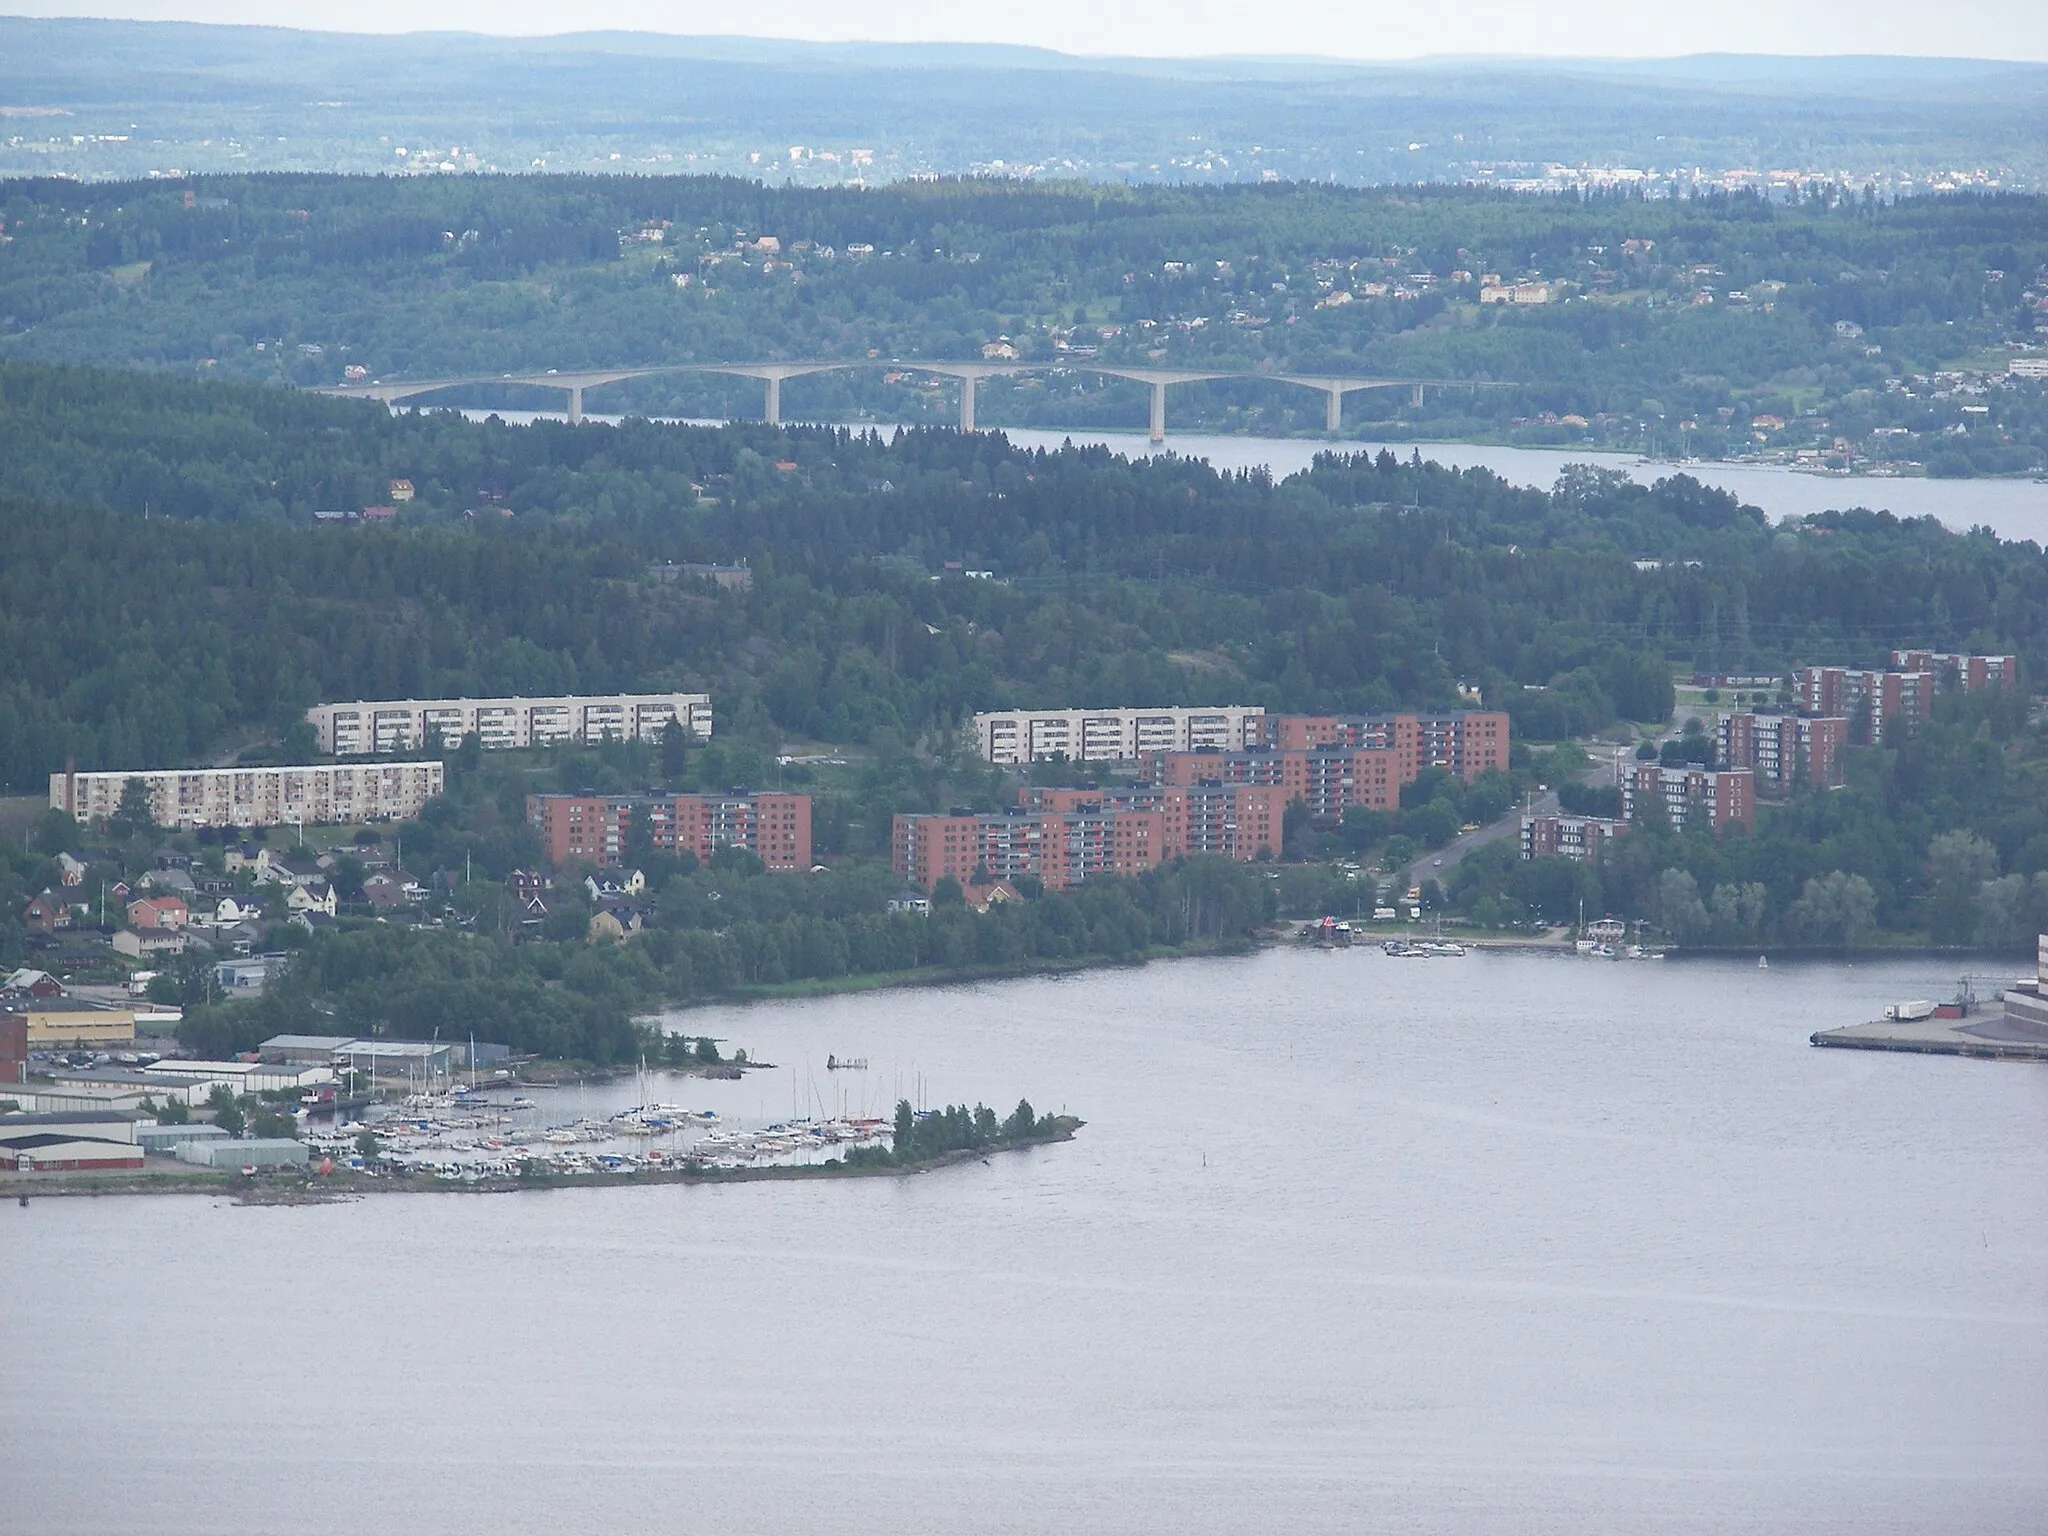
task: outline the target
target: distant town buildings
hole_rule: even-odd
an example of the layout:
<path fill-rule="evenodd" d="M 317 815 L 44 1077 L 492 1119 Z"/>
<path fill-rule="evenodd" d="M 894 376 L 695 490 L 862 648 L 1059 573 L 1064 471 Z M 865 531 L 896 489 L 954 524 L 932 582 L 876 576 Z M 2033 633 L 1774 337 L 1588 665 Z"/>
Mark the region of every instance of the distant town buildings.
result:
<path fill-rule="evenodd" d="M 1196 750 L 1202 748 L 1235 749 L 1256 743 L 1263 709 L 1255 705 L 1134 709 L 1002 711 L 976 714 L 972 720 L 981 757 L 994 764 L 1014 765 L 1058 757 L 1075 762 L 1132 761 L 1147 753 Z"/>
<path fill-rule="evenodd" d="M 719 847 L 743 848 L 757 855 L 770 871 L 805 871 L 812 866 L 812 803 L 808 794 L 735 790 L 724 794 L 543 794 L 528 796 L 528 821 L 539 830 L 546 858 L 557 865 L 574 860 L 602 866 L 622 864 L 642 832 L 650 849 L 672 853 L 689 852 L 706 863 Z"/>
<path fill-rule="evenodd" d="M 1719 716 L 1716 739 L 1720 767 L 1753 770 L 1759 795 L 1787 796 L 1796 782 L 1824 788 L 1840 781 L 1840 752 L 1849 739 L 1850 722 L 1847 718 L 1765 713 L 1730 712 Z"/>
<path fill-rule="evenodd" d="M 83 823 L 110 818 L 118 812 L 126 784 L 139 779 L 150 794 L 155 823 L 163 827 L 246 827 L 288 825 L 327 825 L 416 818 L 430 800 L 444 792 L 444 766 L 439 760 L 369 765 L 322 765 L 52 773 L 48 803 Z"/>
<path fill-rule="evenodd" d="M 1524 816 L 1521 825 L 1521 858 L 1527 860 L 1548 857 L 1563 857 L 1580 861 L 1602 862 L 1614 842 L 1630 830 L 1628 821 L 1595 817 L 1558 815 L 1553 816 Z"/>
<path fill-rule="evenodd" d="M 1691 765 L 1669 766 L 1656 763 L 1625 764 L 1621 777 L 1625 818 L 1638 821 L 1642 810 L 1651 804 L 1661 804 L 1672 828 L 1679 829 L 1701 822 L 1718 834 L 1735 823 L 1754 831 L 1754 775 L 1747 769 L 1712 771 Z"/>
<path fill-rule="evenodd" d="M 513 697 L 367 701 L 321 704 L 306 711 L 321 751 L 335 756 L 380 755 L 425 749 L 451 750 L 473 732 L 485 749 L 520 748 L 570 741 L 594 743 L 606 740 L 659 740 L 671 722 L 680 721 L 698 738 L 709 739 L 712 733 L 711 696 L 699 692 L 594 696 Z"/>

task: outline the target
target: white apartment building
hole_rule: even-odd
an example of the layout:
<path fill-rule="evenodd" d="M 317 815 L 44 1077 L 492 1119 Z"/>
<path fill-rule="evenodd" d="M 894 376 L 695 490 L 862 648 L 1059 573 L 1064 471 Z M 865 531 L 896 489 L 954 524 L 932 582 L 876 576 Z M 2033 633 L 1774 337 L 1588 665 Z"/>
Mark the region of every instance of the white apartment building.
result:
<path fill-rule="evenodd" d="M 379 755 L 420 750 L 451 750 L 473 731 L 485 748 L 520 748 L 566 741 L 659 740 L 671 720 L 683 721 L 702 740 L 712 735 L 712 706 L 709 694 L 668 693 L 560 697 L 366 701 L 321 704 L 307 711 L 322 752 L 336 756 Z"/>
<path fill-rule="evenodd" d="M 444 792 L 444 765 L 439 760 L 358 766 L 329 765 L 55 773 L 50 777 L 50 805 L 84 823 L 116 814 L 127 782 L 138 778 L 150 788 L 156 822 L 162 827 L 320 825 L 417 818 L 429 800 Z"/>
<path fill-rule="evenodd" d="M 1054 710 L 988 712 L 973 716 L 979 755 L 993 764 L 1016 764 L 1063 755 L 1069 761 L 1128 761 L 1150 752 L 1190 751 L 1208 747 L 1233 751 L 1258 743 L 1262 706 L 1175 707 L 1150 709 Z"/>

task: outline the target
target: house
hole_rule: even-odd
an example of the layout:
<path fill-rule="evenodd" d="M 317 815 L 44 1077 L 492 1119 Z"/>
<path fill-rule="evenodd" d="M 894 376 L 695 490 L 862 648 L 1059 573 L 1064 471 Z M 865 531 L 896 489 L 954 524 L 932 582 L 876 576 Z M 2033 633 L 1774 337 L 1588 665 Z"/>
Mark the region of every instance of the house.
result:
<path fill-rule="evenodd" d="M 156 851 L 154 858 L 157 869 L 163 871 L 189 871 L 193 862 L 191 854 L 172 846 L 165 846 Z"/>
<path fill-rule="evenodd" d="M 74 915 L 68 902 L 46 889 L 29 902 L 22 916 L 23 927 L 31 932 L 49 934 L 71 928 Z"/>
<path fill-rule="evenodd" d="M 922 892 L 912 888 L 888 899 L 887 910 L 891 913 L 910 913 L 920 915 L 930 915 L 931 905 L 929 897 Z"/>
<path fill-rule="evenodd" d="M 56 856 L 60 871 L 62 885 L 69 887 L 77 887 L 82 886 L 87 867 L 85 863 L 66 852 L 59 852 Z"/>
<path fill-rule="evenodd" d="M 206 924 L 221 927 L 228 927 L 258 919 L 262 916 L 261 903 L 252 898 L 237 898 L 233 896 L 223 896 L 212 907 L 205 920 Z"/>
<path fill-rule="evenodd" d="M 187 944 L 187 934 L 181 930 L 159 929 L 122 929 L 113 935 L 111 946 L 115 952 L 137 959 L 183 953 Z"/>
<path fill-rule="evenodd" d="M 590 919 L 587 932 L 589 943 L 624 941 L 645 928 L 645 915 L 637 908 L 630 906 L 614 906 L 599 910 Z"/>
<path fill-rule="evenodd" d="M 244 842 L 229 848 L 224 853 L 223 863 L 226 872 L 233 873 L 248 869 L 258 881 L 268 878 L 271 858 L 268 848 L 258 844 Z"/>
<path fill-rule="evenodd" d="M 54 976 L 43 970 L 24 968 L 15 971 L 0 982 L 0 990 L 35 999 L 64 996 L 64 987 Z"/>
<path fill-rule="evenodd" d="M 138 931 L 175 931 L 185 929 L 191 916 L 183 899 L 174 895 L 163 894 L 145 897 L 131 902 L 126 909 L 129 924 Z"/>
<path fill-rule="evenodd" d="M 412 878 L 400 871 L 395 873 L 380 872 L 365 879 L 362 886 L 364 900 L 379 913 L 414 904 L 425 894 Z"/>
<path fill-rule="evenodd" d="M 159 868 L 140 877 L 137 883 L 138 890 L 173 894 L 182 898 L 197 894 L 197 886 L 191 875 L 183 868 Z"/>
<path fill-rule="evenodd" d="M 294 884 L 288 891 L 286 901 L 287 910 L 294 915 L 316 913 L 332 918 L 337 914 L 337 897 L 332 883 L 322 880 L 311 880 L 304 884 Z"/>
<path fill-rule="evenodd" d="M 1020 354 L 1017 348 L 1006 336 L 995 341 L 984 344 L 981 349 L 982 358 L 989 360 L 1017 360 Z"/>
<path fill-rule="evenodd" d="M 994 881 L 986 884 L 963 884 L 962 890 L 963 900 L 970 909 L 984 914 L 999 905 L 1023 900 L 1021 893 L 1013 886 L 1003 881 Z"/>
<path fill-rule="evenodd" d="M 384 522 L 395 521 L 398 509 L 394 506 L 364 506 L 361 516 L 364 522 Z"/>
<path fill-rule="evenodd" d="M 623 902 L 645 893 L 646 883 L 643 872 L 637 869 L 629 871 L 610 871 L 586 877 L 584 884 L 590 901 L 594 904 Z"/>
<path fill-rule="evenodd" d="M 389 500 L 395 504 L 409 503 L 415 499 L 416 489 L 412 481 L 406 478 L 394 478 L 389 482 L 388 491 Z"/>
<path fill-rule="evenodd" d="M 304 861 L 291 863 L 274 856 L 268 860 L 267 871 L 258 877 L 274 883 L 297 887 L 302 887 L 322 880 L 322 873 L 316 864 Z"/>
<path fill-rule="evenodd" d="M 335 918 L 327 912 L 315 909 L 299 911 L 290 918 L 291 923 L 311 933 L 318 933 L 331 930 L 335 927 Z"/>

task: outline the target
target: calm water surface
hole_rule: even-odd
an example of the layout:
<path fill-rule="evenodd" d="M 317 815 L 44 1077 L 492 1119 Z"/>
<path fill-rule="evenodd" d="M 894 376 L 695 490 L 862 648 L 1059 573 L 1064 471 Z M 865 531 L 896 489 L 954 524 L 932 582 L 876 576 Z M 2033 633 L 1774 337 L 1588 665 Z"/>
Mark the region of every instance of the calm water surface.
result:
<path fill-rule="evenodd" d="M 1076 1142 L 894 1181 L 381 1198 L 325 1208 L 245 1209 L 208 1197 L 48 1200 L 0 1209 L 0 1525 L 10 1532 L 779 1531 L 808 1528 L 1217 1532 L 2039 1532 L 2048 1483 L 2048 1073 L 2030 1066 L 1813 1050 L 1806 1034 L 1954 984 L 1941 966 L 1749 967 L 1497 956 L 1422 962 L 1361 951 L 1174 963 L 1134 971 L 689 1014 L 686 1021 L 783 1065 L 738 1084 L 690 1083 L 687 1102 L 775 1117 L 803 1094 L 882 1100 L 898 1090 L 1069 1108 L 1090 1121 Z M 868 1057 L 869 1074 L 825 1074 L 825 1055 Z"/>

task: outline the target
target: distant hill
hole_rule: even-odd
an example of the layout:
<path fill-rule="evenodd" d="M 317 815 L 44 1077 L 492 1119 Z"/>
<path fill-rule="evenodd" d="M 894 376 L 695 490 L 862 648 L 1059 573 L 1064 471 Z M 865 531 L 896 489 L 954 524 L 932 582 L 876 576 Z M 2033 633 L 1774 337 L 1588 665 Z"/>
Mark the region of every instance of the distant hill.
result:
<path fill-rule="evenodd" d="M 458 170 L 717 171 L 808 184 L 975 172 L 1226 183 L 1270 179 L 1375 183 L 1528 177 L 1548 163 L 1663 170 L 1770 168 L 1921 187 L 1951 172 L 1985 170 L 2003 187 L 2048 185 L 2048 67 L 1987 61 L 1718 55 L 1640 61 L 1439 58 L 1390 67 L 1324 59 L 1094 59 L 1022 47 L 793 42 L 598 32 L 534 39 L 427 32 L 396 37 L 146 22 L 0 18 L 0 172 L 112 177 L 171 171 L 408 169 L 423 142 Z"/>

